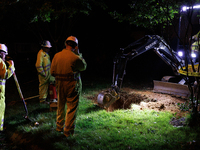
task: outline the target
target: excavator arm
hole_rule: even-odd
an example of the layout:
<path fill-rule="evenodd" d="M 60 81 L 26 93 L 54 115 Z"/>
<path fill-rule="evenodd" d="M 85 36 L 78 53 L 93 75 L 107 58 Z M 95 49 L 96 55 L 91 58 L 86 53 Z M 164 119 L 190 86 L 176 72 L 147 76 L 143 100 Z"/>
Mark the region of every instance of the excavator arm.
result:
<path fill-rule="evenodd" d="M 180 57 L 179 57 L 177 53 L 170 48 L 170 47 L 160 36 L 156 35 L 147 35 L 142 38 L 130 44 L 126 47 L 124 48 L 120 48 L 119 52 L 116 55 L 113 61 L 113 77 L 112 82 L 111 89 L 102 92 L 98 94 L 97 101 L 99 105 L 104 107 L 106 109 L 113 103 L 120 98 L 120 91 L 123 81 L 124 76 L 126 73 L 126 68 L 127 62 L 144 53 L 150 50 L 153 50 L 167 65 L 171 66 L 172 69 L 175 75 L 179 75 L 179 71 L 181 67 L 182 69 L 184 65 L 184 60 Z"/>

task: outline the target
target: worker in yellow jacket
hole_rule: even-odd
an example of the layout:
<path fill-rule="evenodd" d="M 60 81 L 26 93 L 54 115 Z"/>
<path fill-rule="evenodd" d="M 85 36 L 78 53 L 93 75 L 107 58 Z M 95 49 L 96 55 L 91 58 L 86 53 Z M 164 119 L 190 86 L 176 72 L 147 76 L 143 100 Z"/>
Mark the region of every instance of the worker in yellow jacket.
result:
<path fill-rule="evenodd" d="M 48 88 L 50 83 L 55 81 L 55 79 L 52 75 L 51 77 L 50 70 L 51 64 L 50 57 L 48 53 L 49 52 L 51 47 L 52 47 L 50 42 L 48 41 L 44 41 L 41 46 L 42 46 L 42 49 L 38 52 L 37 56 L 37 60 L 35 65 L 38 73 L 39 83 L 39 97 L 40 103 L 50 104 L 49 103 L 47 100 L 48 92 Z"/>
<path fill-rule="evenodd" d="M 200 30 L 198 33 L 193 36 L 192 37 L 193 40 L 198 41 L 200 37 L 199 38 Z"/>
<path fill-rule="evenodd" d="M 194 40 L 194 41 L 191 46 L 191 56 L 194 62 L 198 61 L 197 58 L 198 60 L 197 56 L 199 55 L 199 50 L 200 40 L 200 36 L 199 38 L 200 30 L 196 35 L 192 36 L 192 40 Z"/>
<path fill-rule="evenodd" d="M 57 119 L 56 126 L 57 124 L 56 130 L 60 132 L 61 131 L 63 131 L 63 126 L 64 128 L 64 135 L 67 137 L 74 134 L 75 124 L 76 114 L 79 101 L 80 91 L 81 93 L 82 84 L 80 76 L 80 71 L 84 71 L 85 70 L 87 65 L 81 54 L 79 52 L 78 45 L 78 41 L 76 37 L 72 36 L 71 36 L 66 39 L 65 45 L 67 47 L 60 52 L 56 53 L 52 61 L 51 69 L 51 73 L 56 79 L 56 84 L 58 101 L 57 106 Z M 65 115 L 65 113 L 65 105 L 67 105 L 67 110 Z"/>
<path fill-rule="evenodd" d="M 4 120 L 5 108 L 5 88 L 6 80 L 10 78 L 13 74 L 15 70 L 14 63 L 12 60 L 10 60 L 6 62 L 5 58 L 8 53 L 7 48 L 5 44 L 0 44 L 0 131 L 3 131 Z M 7 62 L 7 66 L 6 64 Z"/>

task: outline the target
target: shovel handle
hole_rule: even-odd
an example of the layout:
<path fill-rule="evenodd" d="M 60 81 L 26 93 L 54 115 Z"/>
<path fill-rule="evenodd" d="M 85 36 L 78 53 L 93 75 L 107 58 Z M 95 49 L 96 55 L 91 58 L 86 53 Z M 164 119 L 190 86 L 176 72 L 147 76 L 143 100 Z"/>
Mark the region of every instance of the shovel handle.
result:
<path fill-rule="evenodd" d="M 24 99 L 20 86 L 17 78 L 15 73 L 14 71 L 13 75 L 17 88 L 18 91 L 21 99 L 23 100 Z"/>
<path fill-rule="evenodd" d="M 22 99 L 24 106 L 24 108 L 26 112 L 26 116 L 24 117 L 28 117 L 28 112 L 25 102 L 21 89 L 16 75 L 14 71 L 13 75 L 17 88 L 18 91 L 21 99 Z"/>

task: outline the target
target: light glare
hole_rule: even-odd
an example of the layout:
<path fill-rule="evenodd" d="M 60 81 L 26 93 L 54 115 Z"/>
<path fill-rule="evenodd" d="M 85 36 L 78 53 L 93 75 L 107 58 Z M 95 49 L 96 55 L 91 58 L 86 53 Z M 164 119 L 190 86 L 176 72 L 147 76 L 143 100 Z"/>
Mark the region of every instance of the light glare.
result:
<path fill-rule="evenodd" d="M 192 53 L 191 56 L 192 58 L 196 58 L 196 54 L 194 53 Z"/>
<path fill-rule="evenodd" d="M 185 5 L 183 8 L 182 6 L 182 11 L 186 11 L 187 9 L 187 7 Z"/>
<path fill-rule="evenodd" d="M 195 9 L 199 9 L 200 7 L 200 5 L 194 5 L 193 7 L 189 7 L 185 6 L 182 7 L 182 11 L 187 11 L 189 9 L 193 9 L 191 8 Z"/>
<path fill-rule="evenodd" d="M 178 56 L 182 57 L 183 56 L 183 52 L 181 51 L 179 51 L 178 54 Z"/>

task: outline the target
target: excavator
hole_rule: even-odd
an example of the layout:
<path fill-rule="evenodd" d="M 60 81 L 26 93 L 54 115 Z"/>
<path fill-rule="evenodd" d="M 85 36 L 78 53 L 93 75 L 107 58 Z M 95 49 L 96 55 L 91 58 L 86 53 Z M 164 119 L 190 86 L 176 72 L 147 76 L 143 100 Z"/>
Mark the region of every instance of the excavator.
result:
<path fill-rule="evenodd" d="M 106 109 L 112 104 L 116 101 L 120 99 L 120 90 L 122 86 L 123 80 L 126 73 L 126 68 L 127 62 L 144 53 L 150 50 L 153 50 L 167 65 L 171 66 L 174 76 L 165 76 L 159 81 L 155 80 L 153 81 L 154 85 L 153 92 L 164 93 L 184 97 L 189 97 L 191 94 L 191 88 L 194 88 L 187 85 L 195 85 L 195 77 L 200 77 L 199 68 L 198 62 L 196 62 L 186 55 L 184 57 L 179 56 L 178 52 L 174 51 L 170 47 L 163 38 L 158 35 L 145 35 L 144 37 L 130 44 L 124 48 L 120 48 L 119 52 L 115 56 L 113 62 L 113 76 L 111 88 L 98 94 L 97 101 L 98 105 Z M 177 80 L 173 80 L 174 77 Z"/>

